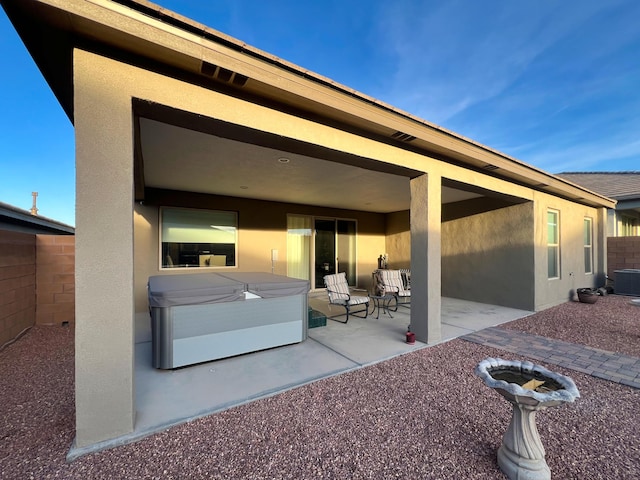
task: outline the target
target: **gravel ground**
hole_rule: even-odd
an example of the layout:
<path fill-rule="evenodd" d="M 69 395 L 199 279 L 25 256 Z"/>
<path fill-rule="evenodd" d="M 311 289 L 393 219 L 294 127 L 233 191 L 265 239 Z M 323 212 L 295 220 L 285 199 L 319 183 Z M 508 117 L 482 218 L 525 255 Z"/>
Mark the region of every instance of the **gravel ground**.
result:
<path fill-rule="evenodd" d="M 140 478 L 285 479 L 339 478 L 360 479 L 505 479 L 496 462 L 496 451 L 510 418 L 510 406 L 502 397 L 487 388 L 472 372 L 478 362 L 487 357 L 522 358 L 460 340 L 456 340 L 315 383 L 164 431 L 132 444 L 89 455 L 67 464 L 64 458 L 73 439 L 73 330 L 67 327 L 34 327 L 23 337 L 0 352 L 0 404 L 3 412 L 0 427 L 0 477 L 4 479 L 136 479 Z M 640 391 L 547 364 L 547 368 L 572 376 L 582 395 L 575 403 L 537 413 L 537 423 L 554 479 L 640 479 Z M 638 355 L 637 339 L 640 308 L 628 304 L 628 298 L 611 296 L 588 309 L 569 302 L 505 326 L 591 345 Z M 593 344 L 604 335 L 603 343 Z"/>
<path fill-rule="evenodd" d="M 598 298 L 596 304 L 589 304 L 577 302 L 570 302 L 563 305 L 559 308 L 552 308 L 517 321 L 502 325 L 504 328 L 526 332 L 565 341 L 579 343 L 583 345 L 637 357 L 640 357 L 640 307 L 629 304 L 634 297 L 618 295 L 610 295 Z"/>

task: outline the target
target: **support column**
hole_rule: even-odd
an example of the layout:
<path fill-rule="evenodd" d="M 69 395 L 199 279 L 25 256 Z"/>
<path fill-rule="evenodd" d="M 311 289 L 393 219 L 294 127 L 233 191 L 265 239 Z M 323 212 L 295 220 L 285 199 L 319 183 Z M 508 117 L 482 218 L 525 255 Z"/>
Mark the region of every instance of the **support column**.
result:
<path fill-rule="evenodd" d="M 416 335 L 417 340 L 430 344 L 441 342 L 441 176 L 429 173 L 411 180 L 410 230 L 411 234 L 411 329 Z"/>
<path fill-rule="evenodd" d="M 74 117 L 76 144 L 76 288 L 75 375 L 76 431 L 75 448 L 80 449 L 132 432 L 134 425 L 134 370 L 133 207 L 133 131 L 131 99 L 116 83 L 121 75 L 100 66 L 100 57 L 76 49 L 74 53 Z"/>
<path fill-rule="evenodd" d="M 596 247 L 596 259 L 594 267 L 594 271 L 597 275 L 596 282 L 596 286 L 605 285 L 606 283 L 606 277 L 608 270 L 607 234 L 608 234 L 607 228 L 608 216 L 607 208 L 602 208 L 598 209 L 598 214 L 595 220 L 596 224 L 595 234 L 596 238 L 594 242 Z"/>

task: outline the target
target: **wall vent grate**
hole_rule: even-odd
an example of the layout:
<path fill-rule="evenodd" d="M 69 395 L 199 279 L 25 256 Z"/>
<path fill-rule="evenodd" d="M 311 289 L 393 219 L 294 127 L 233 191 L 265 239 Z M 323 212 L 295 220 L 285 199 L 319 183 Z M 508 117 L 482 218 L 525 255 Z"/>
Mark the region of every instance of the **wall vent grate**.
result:
<path fill-rule="evenodd" d="M 202 62 L 201 69 L 201 73 L 208 76 L 215 76 L 216 71 L 218 67 L 216 65 L 206 62 Z"/>
<path fill-rule="evenodd" d="M 219 67 L 216 79 L 223 81 L 224 82 L 228 82 L 230 81 L 233 74 L 233 72 L 227 69 L 220 67 Z"/>
<path fill-rule="evenodd" d="M 202 62 L 201 69 L 202 74 L 226 83 L 232 83 L 234 86 L 241 87 L 245 86 L 249 78 L 243 75 L 207 62 Z"/>
<path fill-rule="evenodd" d="M 410 142 L 416 139 L 416 137 L 410 135 L 403 132 L 398 131 L 391 135 L 392 138 L 404 142 Z"/>

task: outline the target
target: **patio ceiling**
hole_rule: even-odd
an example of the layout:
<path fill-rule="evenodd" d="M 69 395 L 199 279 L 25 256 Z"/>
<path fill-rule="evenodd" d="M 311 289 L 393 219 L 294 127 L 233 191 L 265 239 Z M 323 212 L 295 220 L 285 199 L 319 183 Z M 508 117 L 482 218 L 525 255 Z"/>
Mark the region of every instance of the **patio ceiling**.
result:
<path fill-rule="evenodd" d="M 222 137 L 146 118 L 140 117 L 140 145 L 144 168 L 144 186 L 174 190 L 355 210 L 384 213 L 410 209 L 410 179 L 406 172 L 393 173 L 362 167 Z M 443 186 L 442 202 L 447 203 L 481 197 L 478 193 Z"/>

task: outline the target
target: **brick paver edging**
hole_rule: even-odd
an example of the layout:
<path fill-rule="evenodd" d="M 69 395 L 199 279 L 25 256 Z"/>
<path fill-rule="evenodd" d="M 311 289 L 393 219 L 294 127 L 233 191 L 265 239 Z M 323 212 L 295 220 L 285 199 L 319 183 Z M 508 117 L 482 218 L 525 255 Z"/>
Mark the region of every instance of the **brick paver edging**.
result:
<path fill-rule="evenodd" d="M 515 331 L 497 327 L 491 327 L 460 337 L 461 339 L 482 345 L 496 348 L 584 373 L 596 377 L 635 388 L 640 390 L 640 358 L 629 356 L 581 345 L 527 333 Z"/>

